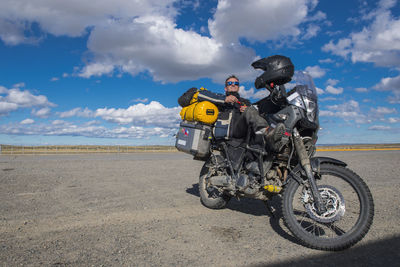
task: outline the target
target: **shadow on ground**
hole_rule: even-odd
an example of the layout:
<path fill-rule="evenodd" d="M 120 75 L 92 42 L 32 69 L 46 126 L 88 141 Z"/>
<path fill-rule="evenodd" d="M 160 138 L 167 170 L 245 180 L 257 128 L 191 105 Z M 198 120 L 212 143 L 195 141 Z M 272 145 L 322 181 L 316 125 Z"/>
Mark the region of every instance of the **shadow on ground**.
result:
<path fill-rule="evenodd" d="M 278 263 L 262 263 L 255 265 L 251 265 L 251 267 L 257 267 L 270 266 L 274 267 L 299 266 L 362 266 L 399 266 L 400 258 L 399 247 L 400 249 L 400 234 L 396 236 L 356 246 L 346 250 L 337 252 L 324 252 L 320 255 L 307 257 L 306 254 L 302 257 Z M 280 201 L 282 200 L 278 194 L 266 203 L 273 212 L 272 215 L 263 201 L 245 198 L 239 200 L 235 199 L 231 199 L 226 208 L 229 209 L 255 216 L 268 216 L 270 224 L 274 231 L 282 237 L 296 244 L 301 244 L 287 230 L 282 228 L 279 222 L 282 217 Z M 200 198 L 198 184 L 193 184 L 192 187 L 187 189 L 186 192 Z"/>
<path fill-rule="evenodd" d="M 349 266 L 399 266 L 400 260 L 400 254 L 398 250 L 400 246 L 400 235 L 392 237 L 358 246 L 339 252 L 327 252 L 317 256 L 303 257 L 282 262 L 275 264 L 264 263 L 250 266 L 255 267 L 259 267 L 268 266 L 272 267 L 301 266 L 342 266 L 340 267 Z"/>
<path fill-rule="evenodd" d="M 187 188 L 186 191 L 188 193 L 197 197 L 200 197 L 199 188 L 199 184 L 197 183 L 194 184 L 193 183 L 191 188 Z"/>
<path fill-rule="evenodd" d="M 288 240 L 293 243 L 300 244 L 298 240 L 287 231 L 282 228 L 280 224 L 280 221 L 282 217 L 281 206 L 281 198 L 278 194 L 270 200 L 266 202 L 259 200 L 247 198 L 242 198 L 239 200 L 235 198 L 231 199 L 226 207 L 228 209 L 247 214 L 254 216 L 269 216 L 269 222 L 273 230 L 282 237 Z M 200 197 L 199 190 L 199 186 L 196 182 L 196 184 L 192 184 L 191 188 L 186 189 L 186 192 L 195 196 Z M 199 205 L 201 205 L 200 202 L 199 200 Z"/>

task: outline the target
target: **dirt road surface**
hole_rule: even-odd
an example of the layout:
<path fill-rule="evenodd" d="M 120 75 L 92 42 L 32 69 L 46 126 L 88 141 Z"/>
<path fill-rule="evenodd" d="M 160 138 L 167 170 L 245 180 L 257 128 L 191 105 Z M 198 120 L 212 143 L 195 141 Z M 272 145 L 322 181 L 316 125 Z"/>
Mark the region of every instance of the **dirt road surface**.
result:
<path fill-rule="evenodd" d="M 355 152 L 318 152 L 318 156 L 329 156 L 343 160 L 366 181 L 372 192 L 375 203 L 375 217 L 371 230 L 364 239 L 353 248 L 340 252 L 324 252 L 302 247 L 283 225 L 281 217 L 272 217 L 262 202 L 254 200 L 231 200 L 227 208 L 223 210 L 210 210 L 200 204 L 197 181 L 202 162 L 192 160 L 191 156 L 181 153 L 164 153 L 61 155 L 29 156 L 0 156 L 0 266 L 250 266 L 400 266 L 400 207 L 399 203 L 400 173 L 399 169 L 400 151 L 359 151 Z M 278 201 L 274 198 L 271 205 L 277 205 Z"/>

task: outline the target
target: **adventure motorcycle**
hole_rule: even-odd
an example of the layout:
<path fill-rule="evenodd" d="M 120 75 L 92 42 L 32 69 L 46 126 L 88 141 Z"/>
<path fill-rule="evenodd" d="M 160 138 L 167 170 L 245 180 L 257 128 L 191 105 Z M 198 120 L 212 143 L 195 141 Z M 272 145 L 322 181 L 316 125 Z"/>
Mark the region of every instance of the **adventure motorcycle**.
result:
<path fill-rule="evenodd" d="M 317 249 L 334 251 L 346 249 L 360 241 L 367 233 L 372 223 L 374 212 L 374 206 L 371 192 L 363 180 L 355 173 L 346 167 L 346 163 L 336 159 L 325 157 L 313 157 L 319 128 L 317 94 L 312 78 L 307 73 L 298 72 L 294 75 L 294 68 L 289 59 L 282 56 L 274 56 L 254 62 L 252 66 L 265 72 L 255 81 L 256 88 L 268 88 L 270 95 L 256 103 L 260 113 L 273 126 L 279 123 L 284 123 L 286 130 L 281 146 L 275 152 L 265 148 L 265 145 L 260 145 L 264 139 L 257 136 L 249 129 L 246 138 L 240 141 L 230 138 L 219 139 L 215 137 L 215 130 L 211 127 L 203 140 L 207 139 L 210 143 L 209 152 L 194 158 L 206 161 L 199 176 L 200 203 L 209 208 L 218 209 L 224 208 L 232 197 L 247 197 L 267 201 L 277 194 L 281 194 L 281 205 L 283 220 L 292 234 L 306 246 Z M 273 114 L 267 112 L 272 105 L 275 110 Z M 292 89 L 287 93 L 284 84 Z M 293 77 L 295 82 L 288 83 Z"/>

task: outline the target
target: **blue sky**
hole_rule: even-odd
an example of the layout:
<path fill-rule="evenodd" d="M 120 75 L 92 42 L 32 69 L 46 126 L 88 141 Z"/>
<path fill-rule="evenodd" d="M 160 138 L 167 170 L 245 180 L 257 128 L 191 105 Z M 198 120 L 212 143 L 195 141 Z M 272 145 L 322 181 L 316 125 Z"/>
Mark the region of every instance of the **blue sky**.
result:
<path fill-rule="evenodd" d="M 0 5 L 0 143 L 19 145 L 48 145 L 88 144 L 111 145 L 173 145 L 179 119 L 178 97 L 190 87 L 203 87 L 216 92 L 223 92 L 223 82 L 228 75 L 237 74 L 241 81 L 241 94 L 254 102 L 267 95 L 264 90 L 254 90 L 254 79 L 260 74 L 249 66 L 254 60 L 276 54 L 290 57 L 297 70 L 306 70 L 313 76 L 319 95 L 321 129 L 318 144 L 367 143 L 400 143 L 400 4 L 394 0 L 368 1 L 268 0 L 212 0 L 208 1 L 190 0 L 131 0 L 70 1 L 52 0 L 1 0 Z"/>

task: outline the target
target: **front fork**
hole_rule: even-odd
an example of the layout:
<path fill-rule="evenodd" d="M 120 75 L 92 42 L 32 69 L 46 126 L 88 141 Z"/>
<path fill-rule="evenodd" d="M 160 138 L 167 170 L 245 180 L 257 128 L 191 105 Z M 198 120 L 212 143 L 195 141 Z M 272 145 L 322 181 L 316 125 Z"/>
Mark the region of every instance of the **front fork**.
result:
<path fill-rule="evenodd" d="M 293 130 L 293 137 L 294 143 L 298 157 L 299 157 L 300 163 L 304 170 L 308 179 L 315 204 L 316 207 L 320 213 L 324 212 L 325 210 L 325 206 L 323 202 L 316 183 L 315 178 L 313 174 L 309 157 L 302 138 L 301 137 L 297 129 L 295 127 Z"/>

